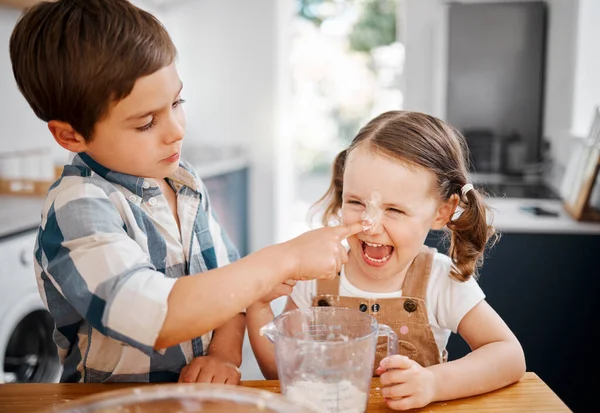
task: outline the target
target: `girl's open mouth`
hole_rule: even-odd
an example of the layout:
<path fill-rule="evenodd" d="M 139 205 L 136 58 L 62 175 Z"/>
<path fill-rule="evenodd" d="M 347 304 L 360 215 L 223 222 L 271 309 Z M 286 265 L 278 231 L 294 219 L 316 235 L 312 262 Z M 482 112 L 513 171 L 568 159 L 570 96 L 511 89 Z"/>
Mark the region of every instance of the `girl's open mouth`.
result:
<path fill-rule="evenodd" d="M 368 242 L 359 240 L 361 244 L 362 256 L 365 262 L 369 265 L 375 267 L 381 267 L 386 264 L 391 257 L 394 251 L 394 247 L 387 245 Z"/>

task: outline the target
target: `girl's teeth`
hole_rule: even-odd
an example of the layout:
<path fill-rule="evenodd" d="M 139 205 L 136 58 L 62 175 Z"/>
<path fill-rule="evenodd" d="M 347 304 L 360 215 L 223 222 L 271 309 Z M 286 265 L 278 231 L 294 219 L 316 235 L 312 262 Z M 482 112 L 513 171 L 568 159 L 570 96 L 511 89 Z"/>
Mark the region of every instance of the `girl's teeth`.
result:
<path fill-rule="evenodd" d="M 364 254 L 369 260 L 377 263 L 381 263 L 387 261 L 391 256 L 391 254 L 387 256 L 382 258 L 383 259 L 378 259 L 370 257 L 366 252 Z"/>
<path fill-rule="evenodd" d="M 379 244 L 371 243 L 365 241 L 365 244 L 372 247 L 379 247 L 383 246 L 383 244 Z"/>

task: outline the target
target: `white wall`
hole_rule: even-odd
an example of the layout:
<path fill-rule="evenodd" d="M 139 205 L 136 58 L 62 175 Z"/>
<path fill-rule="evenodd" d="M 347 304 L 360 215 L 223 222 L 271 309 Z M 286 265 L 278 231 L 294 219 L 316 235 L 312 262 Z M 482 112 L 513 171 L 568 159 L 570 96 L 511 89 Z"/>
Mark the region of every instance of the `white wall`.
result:
<path fill-rule="evenodd" d="M 406 24 L 404 35 L 406 43 L 405 84 L 405 108 L 424 111 L 445 118 L 445 97 L 447 28 L 445 0 L 405 0 Z M 579 1 L 584 1 L 595 4 L 588 9 L 598 8 L 600 3 L 595 0 L 547 0 L 549 6 L 546 86 L 544 108 L 543 136 L 551 142 L 552 154 L 559 166 L 564 166 L 567 160 L 569 143 L 573 123 L 574 111 L 581 111 L 574 108 L 574 85 L 576 76 L 581 81 L 581 74 L 575 74 L 575 49 L 577 37 Z M 587 49 L 591 49 L 598 36 L 592 37 L 590 28 L 585 35 L 587 39 Z M 473 2 L 484 2 L 489 0 L 462 0 Z M 599 96 L 586 89 L 588 95 Z M 587 51 L 585 55 L 589 57 L 593 54 Z M 591 75 L 591 70 L 585 72 Z"/>
<path fill-rule="evenodd" d="M 19 91 L 13 76 L 9 53 L 9 41 L 12 30 L 21 13 L 18 9 L 0 6 L 0 126 L 0 153 L 9 152 L 17 150 L 26 150 L 41 147 L 51 147 L 56 146 L 45 124 L 36 117 Z"/>
<path fill-rule="evenodd" d="M 275 188 L 285 189 L 277 171 L 286 152 L 281 150 L 282 139 L 286 139 L 279 122 L 281 90 L 286 85 L 281 79 L 282 52 L 285 42 L 281 37 L 280 17 L 291 11 L 291 1 L 271 0 L 252 1 L 228 0 L 197 0 L 172 4 L 164 9 L 167 25 L 179 50 L 178 65 L 184 86 L 188 123 L 186 139 L 193 142 L 226 145 L 242 144 L 248 148 L 252 164 L 250 195 L 250 249 L 254 250 L 273 243 L 277 238 L 277 222 L 281 222 L 281 197 L 290 195 Z"/>
<path fill-rule="evenodd" d="M 573 90 L 575 79 L 575 50 L 578 21 L 578 0 L 549 0 L 549 8 L 547 54 L 546 62 L 547 68 L 546 77 L 545 106 L 543 130 L 544 135 L 551 143 L 551 156 L 554 161 L 557 176 L 557 180 L 561 179 L 562 171 L 566 164 L 569 151 L 571 134 L 573 99 Z"/>
<path fill-rule="evenodd" d="M 404 19 L 405 27 L 400 29 L 402 32 L 401 37 L 405 44 L 405 63 L 403 76 L 404 106 L 406 110 L 422 111 L 443 118 L 444 114 L 443 103 L 445 99 L 445 92 L 443 83 L 446 64 L 445 45 L 447 41 L 447 25 L 443 2 L 439 0 L 404 0 Z"/>
<path fill-rule="evenodd" d="M 574 94 L 574 103 L 572 113 L 573 121 L 572 130 L 573 136 L 588 136 L 590 129 L 594 108 L 600 104 L 600 51 L 598 47 L 598 42 L 600 38 L 600 0 L 579 0 L 579 22 L 577 34 L 576 63 Z"/>

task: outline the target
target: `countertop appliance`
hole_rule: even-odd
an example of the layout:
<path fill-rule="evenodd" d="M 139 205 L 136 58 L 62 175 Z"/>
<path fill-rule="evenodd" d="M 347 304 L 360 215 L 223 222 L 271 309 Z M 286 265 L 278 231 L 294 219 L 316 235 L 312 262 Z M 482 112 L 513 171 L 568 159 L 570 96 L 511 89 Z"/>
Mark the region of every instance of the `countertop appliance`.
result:
<path fill-rule="evenodd" d="M 0 238 L 0 259 L 2 263 L 0 270 L 0 383 L 18 382 L 23 383 L 48 382 L 58 382 L 61 372 L 61 368 L 56 347 L 52 339 L 54 324 L 52 317 L 43 304 L 38 291 L 34 270 L 33 257 L 36 229 Z"/>

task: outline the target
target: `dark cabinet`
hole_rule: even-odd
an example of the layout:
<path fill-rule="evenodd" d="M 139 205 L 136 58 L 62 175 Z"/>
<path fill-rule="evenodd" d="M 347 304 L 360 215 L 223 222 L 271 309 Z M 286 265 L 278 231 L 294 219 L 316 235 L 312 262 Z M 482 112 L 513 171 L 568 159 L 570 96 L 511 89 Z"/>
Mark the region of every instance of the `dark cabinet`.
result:
<path fill-rule="evenodd" d="M 597 372 L 599 365 L 597 353 L 599 315 L 600 269 L 600 235 L 505 233 L 494 248 L 487 253 L 484 264 L 480 272 L 479 282 L 489 303 L 501 316 L 519 339 L 524 349 L 528 370 L 537 373 L 573 411 L 586 411 L 585 404 L 597 390 L 592 384 L 598 382 L 584 377 Z M 467 344 L 457 335 L 452 334 L 448 346 L 450 360 L 462 357 L 469 351 Z M 440 252 L 446 252 L 447 248 L 439 233 L 431 232 L 426 242 L 429 246 L 436 246 Z"/>
<path fill-rule="evenodd" d="M 222 227 L 226 230 L 228 235 L 242 257 L 249 253 L 248 225 L 248 207 L 249 203 L 248 192 L 248 185 L 249 173 L 248 166 L 240 169 L 234 170 L 217 175 L 203 178 L 205 184 L 210 198 L 211 204 Z"/>

